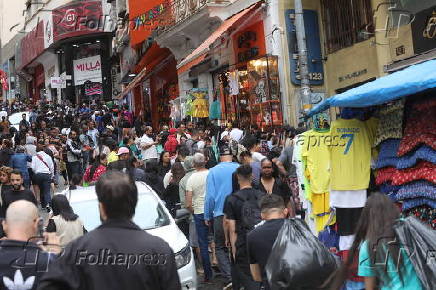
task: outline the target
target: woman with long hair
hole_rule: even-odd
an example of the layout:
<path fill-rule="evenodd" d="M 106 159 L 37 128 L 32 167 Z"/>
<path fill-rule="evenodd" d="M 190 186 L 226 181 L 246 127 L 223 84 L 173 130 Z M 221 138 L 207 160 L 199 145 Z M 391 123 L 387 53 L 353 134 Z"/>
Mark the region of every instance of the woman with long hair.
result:
<path fill-rule="evenodd" d="M 358 257 L 358 276 L 364 277 L 365 285 L 365 290 L 379 289 L 383 290 L 402 289 L 414 289 L 418 290 L 422 289 L 421 283 L 413 267 L 409 258 L 404 250 L 405 245 L 401 245 L 395 238 L 394 224 L 400 217 L 399 209 L 395 205 L 387 196 L 379 193 L 372 193 L 368 199 L 358 222 L 355 234 L 355 239 L 349 253 L 347 260 L 337 273 L 331 289 L 341 289 L 353 265 Z"/>
<path fill-rule="evenodd" d="M 163 151 L 160 155 L 159 161 L 158 172 L 159 176 L 161 176 L 161 178 L 165 178 L 164 177 L 167 172 L 171 170 L 171 156 L 169 152 L 167 151 Z"/>
<path fill-rule="evenodd" d="M 60 244 L 63 248 L 70 242 L 75 239 L 83 235 L 86 231 L 84 227 L 83 223 L 79 218 L 77 214 L 75 214 L 69 202 L 65 196 L 61 194 L 57 194 L 52 198 L 51 203 L 51 207 L 53 211 L 52 215 L 49 220 L 46 230 L 48 232 L 55 232 L 60 238 Z"/>
<path fill-rule="evenodd" d="M 152 161 L 148 163 L 145 169 L 145 175 L 144 179 L 145 183 L 151 187 L 160 197 L 162 197 L 165 190 L 163 183 L 163 179 L 159 175 L 159 165 L 157 161 Z"/>
<path fill-rule="evenodd" d="M 163 199 L 165 202 L 168 209 L 173 216 L 175 216 L 175 213 L 177 209 L 177 204 L 180 203 L 179 189 L 179 185 L 180 181 L 184 176 L 185 175 L 185 171 L 183 166 L 181 162 L 175 162 L 171 169 L 171 174 L 172 174 L 169 185 L 167 187 L 163 195 Z"/>
<path fill-rule="evenodd" d="M 106 154 L 102 154 L 98 156 L 95 159 L 94 163 L 87 168 L 83 177 L 83 180 L 90 185 L 94 184 L 97 182 L 101 175 L 105 173 L 106 171 L 107 162 L 107 158 Z"/>

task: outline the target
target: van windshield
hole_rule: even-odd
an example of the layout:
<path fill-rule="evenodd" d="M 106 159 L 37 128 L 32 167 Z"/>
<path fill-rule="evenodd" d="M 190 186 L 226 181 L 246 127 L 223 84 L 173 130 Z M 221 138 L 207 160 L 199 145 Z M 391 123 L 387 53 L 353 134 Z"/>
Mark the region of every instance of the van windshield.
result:
<path fill-rule="evenodd" d="M 139 194 L 134 218 L 133 219 L 134 223 L 138 225 L 142 229 L 147 230 L 165 226 L 170 224 L 170 219 L 158 201 L 153 195 L 145 193 L 146 194 Z M 98 200 L 86 200 L 88 201 L 75 202 L 71 204 L 74 211 L 81 219 L 87 231 L 97 228 L 101 223 L 98 206 Z"/>

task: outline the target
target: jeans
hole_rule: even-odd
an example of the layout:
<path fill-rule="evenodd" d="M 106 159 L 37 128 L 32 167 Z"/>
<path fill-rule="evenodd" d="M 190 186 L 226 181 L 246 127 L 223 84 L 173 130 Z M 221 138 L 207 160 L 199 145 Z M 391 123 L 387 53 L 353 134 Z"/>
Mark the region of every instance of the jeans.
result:
<path fill-rule="evenodd" d="M 88 166 L 90 162 L 90 151 L 82 151 L 82 172 L 86 172 L 85 171 Z"/>
<path fill-rule="evenodd" d="M 204 214 L 194 214 L 194 218 L 195 222 L 199 245 L 201 256 L 201 257 L 206 280 L 210 280 L 212 277 L 212 270 L 211 266 L 209 253 L 208 248 L 208 234 L 209 228 L 205 225 L 204 220 Z"/>
<path fill-rule="evenodd" d="M 215 249 L 218 262 L 221 272 L 227 279 L 231 280 L 231 269 L 228 249 L 225 243 L 225 237 L 223 225 L 223 216 L 219 216 L 214 218 L 214 233 Z"/>
<path fill-rule="evenodd" d="M 34 175 L 35 183 L 39 188 L 40 190 L 41 201 L 41 205 L 43 208 L 50 204 L 51 200 L 51 175 L 49 174 L 43 173 L 39 173 Z"/>

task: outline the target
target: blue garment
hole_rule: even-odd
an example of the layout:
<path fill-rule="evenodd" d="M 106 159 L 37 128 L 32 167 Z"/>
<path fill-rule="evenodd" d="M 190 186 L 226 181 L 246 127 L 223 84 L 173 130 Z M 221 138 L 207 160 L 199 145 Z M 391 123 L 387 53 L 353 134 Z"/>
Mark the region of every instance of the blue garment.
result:
<path fill-rule="evenodd" d="M 407 200 L 414 198 L 424 198 L 436 200 L 436 187 L 433 183 L 426 181 L 417 181 L 404 185 L 400 188 L 395 196 L 395 201 Z"/>
<path fill-rule="evenodd" d="M 376 164 L 376 169 L 387 167 L 394 167 L 398 169 L 404 169 L 413 167 L 420 160 L 425 160 L 436 164 L 436 151 L 430 147 L 426 145 L 421 146 L 416 150 L 404 156 L 400 157 L 396 156 L 400 145 L 401 139 L 387 139 L 380 144 L 380 150 L 378 158 Z"/>
<path fill-rule="evenodd" d="M 431 207 L 432 208 L 436 208 L 436 200 L 432 199 L 424 198 L 414 198 L 406 200 L 403 203 L 402 210 L 404 211 L 413 208 L 423 205 L 427 205 Z"/>
<path fill-rule="evenodd" d="M 200 250 L 203 268 L 205 274 L 205 278 L 208 280 L 212 279 L 213 274 L 211 266 L 209 254 L 208 249 L 208 240 L 209 228 L 204 222 L 204 214 L 194 214 L 194 219 L 198 238 L 198 242 Z"/>
<path fill-rule="evenodd" d="M 232 180 L 232 175 L 240 165 L 238 163 L 230 162 L 222 162 L 217 165 L 209 170 L 206 183 L 206 192 L 205 201 L 204 216 L 205 220 L 211 220 L 215 217 L 223 216 L 223 211 L 225 199 L 232 191 L 233 187 Z"/>
<path fill-rule="evenodd" d="M 11 165 L 13 169 L 17 169 L 18 170 L 22 173 L 23 179 L 24 180 L 29 180 L 29 176 L 27 162 L 31 162 L 32 161 L 32 157 L 31 156 L 24 153 L 15 153 L 11 158 Z"/>
<path fill-rule="evenodd" d="M 325 229 L 318 234 L 318 239 L 328 248 L 334 248 L 339 249 L 339 237 L 338 233 L 334 230 L 330 229 L 331 228 L 327 226 Z"/>

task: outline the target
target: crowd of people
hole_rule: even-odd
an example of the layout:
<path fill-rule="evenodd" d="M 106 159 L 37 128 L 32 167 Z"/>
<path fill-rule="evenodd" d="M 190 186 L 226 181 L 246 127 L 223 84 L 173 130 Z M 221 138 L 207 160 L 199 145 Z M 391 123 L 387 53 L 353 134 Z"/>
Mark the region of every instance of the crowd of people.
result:
<path fill-rule="evenodd" d="M 115 269 L 70 263 L 77 250 L 86 249 L 90 251 L 111 247 L 126 252 L 149 251 L 166 254 L 174 258 L 174 254 L 165 242 L 142 231 L 132 222 L 138 195 L 134 181 L 142 181 L 149 185 L 165 203 L 170 213 L 175 216 L 178 209 L 185 208 L 191 213 L 191 217 L 179 225 L 193 249 L 205 283 L 212 283 L 218 274 L 226 280 L 222 289 L 269 289 L 266 266 L 275 241 L 286 218 L 305 218 L 299 197 L 295 166 L 292 159 L 293 143 L 297 135 L 306 129 L 283 127 L 280 134 L 273 131 L 265 133 L 256 128 L 241 130 L 236 123 L 224 128 L 192 122 L 183 122 L 174 126 L 163 125 L 159 128 L 153 128 L 139 117 L 135 118 L 127 107 L 100 105 L 88 106 L 84 104 L 75 108 L 71 106 L 49 106 L 14 108 L 25 112 L 17 129 L 8 123 L 8 115 L 2 116 L 0 162 L 1 203 L 0 218 L 4 219 L 1 235 L 3 239 L 0 245 L 0 274 L 4 277 L 0 289 L 25 289 L 11 287 L 19 280 L 31 289 L 105 289 L 105 285 L 119 285 L 118 289 L 181 289 L 173 259 L 169 262 L 145 273 L 138 267 L 112 274 Z M 354 252 L 362 242 L 376 243 L 399 216 L 389 202 L 375 194 L 368 201 L 359 225 Z M 65 186 L 71 187 L 96 185 L 102 226 L 88 233 L 79 217 L 75 214 L 64 195 L 52 195 Z M 28 266 L 16 270 L 5 264 L 19 256 L 14 247 L 25 245 L 35 235 L 44 235 L 47 244 L 58 244 L 65 250 L 62 254 L 46 245 L 42 246 L 49 268 L 43 274 Z M 392 282 L 413 285 L 414 289 L 420 289 L 420 284 L 407 258 L 400 261 L 406 270 L 399 281 L 393 274 L 383 275 L 366 258 L 364 271 L 359 268 L 359 274 L 367 277 L 368 289 L 376 289 L 376 277 L 382 279 L 379 285 L 389 288 Z M 374 213 L 382 206 L 389 209 L 390 217 L 382 217 L 382 213 Z M 338 290 L 344 282 L 339 273 L 334 283 Z M 120 248 L 119 236 L 132 241 Z M 50 215 L 46 222 L 38 216 L 42 210 Z M 381 221 L 386 228 L 374 232 Z M 360 256 L 369 257 L 371 253 L 361 251 Z M 33 251 L 37 251 L 39 245 L 31 244 Z"/>

